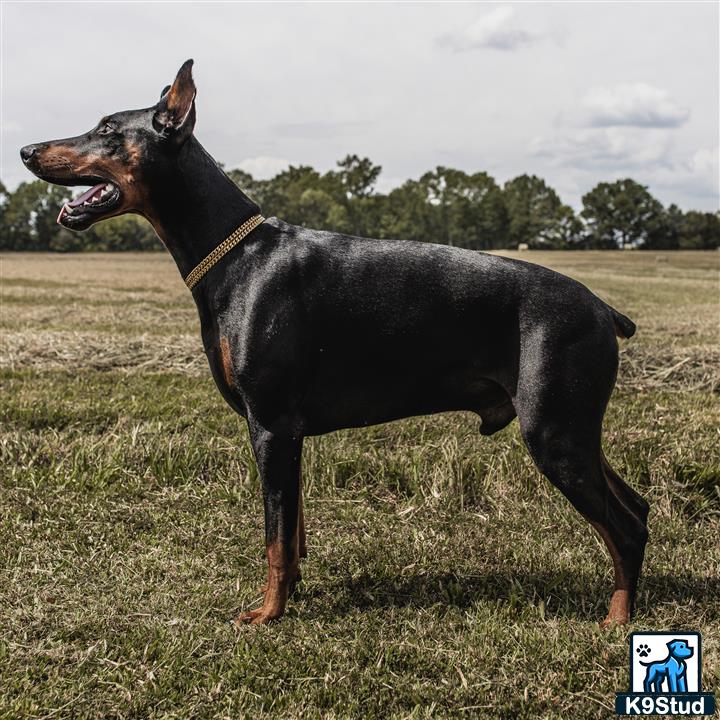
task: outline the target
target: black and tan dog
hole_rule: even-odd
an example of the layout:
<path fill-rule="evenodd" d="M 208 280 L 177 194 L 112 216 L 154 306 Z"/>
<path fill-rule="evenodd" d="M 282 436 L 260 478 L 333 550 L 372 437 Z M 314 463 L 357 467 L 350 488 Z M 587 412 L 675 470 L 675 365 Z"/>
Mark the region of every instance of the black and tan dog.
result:
<path fill-rule="evenodd" d="M 214 378 L 226 402 L 246 418 L 263 486 L 268 574 L 263 607 L 241 615 L 237 620 L 264 623 L 281 616 L 299 574 L 299 558 L 306 556 L 300 473 L 303 438 L 344 428 L 363 426 L 415 415 L 456 410 L 474 411 L 482 418 L 480 433 L 490 436 L 518 417 L 522 436 L 538 468 L 594 526 L 606 544 L 614 563 L 615 587 L 605 623 L 625 623 L 630 616 L 647 538 L 648 504 L 608 465 L 601 447 L 601 425 L 618 369 L 617 336 L 628 338 L 636 326 L 576 281 L 533 264 L 431 243 L 365 239 L 291 226 L 275 218 L 261 220 L 258 207 L 233 184 L 193 136 L 196 92 L 188 60 L 156 105 L 103 117 L 95 128 L 77 137 L 25 146 L 20 152 L 25 165 L 40 178 L 56 184 L 95 186 L 61 209 L 58 221 L 67 228 L 81 231 L 99 220 L 128 212 L 139 213 L 152 223 L 192 290 L 201 321 L 202 337 Z M 245 238 L 225 254 L 210 254 L 240 227 Z"/>

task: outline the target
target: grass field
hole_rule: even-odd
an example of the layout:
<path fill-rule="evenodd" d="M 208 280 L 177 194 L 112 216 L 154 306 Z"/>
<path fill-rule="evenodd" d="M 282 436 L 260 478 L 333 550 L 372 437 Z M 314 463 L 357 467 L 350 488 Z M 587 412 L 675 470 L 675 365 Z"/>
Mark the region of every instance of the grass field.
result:
<path fill-rule="evenodd" d="M 606 418 L 605 447 L 612 464 L 651 502 L 650 536 L 636 619 L 628 629 L 599 630 L 611 589 L 611 565 L 603 544 L 570 506 L 534 469 L 514 425 L 489 439 L 478 435 L 479 419 L 467 413 L 426 417 L 309 440 L 304 462 L 309 555 L 300 589 L 279 625 L 235 629 L 228 621 L 241 609 L 257 604 L 264 565 L 259 484 L 243 422 L 222 401 L 205 366 L 194 305 L 169 257 L 152 254 L 92 255 L 3 255 L 2 260 L 0 487 L 0 718 L 544 718 L 612 718 L 615 691 L 627 689 L 627 630 L 682 628 L 704 633 L 704 690 L 717 692 L 720 681 L 720 379 L 718 253 L 528 253 L 522 256 L 576 277 L 638 323 L 638 334 L 622 348 L 620 378 Z"/>

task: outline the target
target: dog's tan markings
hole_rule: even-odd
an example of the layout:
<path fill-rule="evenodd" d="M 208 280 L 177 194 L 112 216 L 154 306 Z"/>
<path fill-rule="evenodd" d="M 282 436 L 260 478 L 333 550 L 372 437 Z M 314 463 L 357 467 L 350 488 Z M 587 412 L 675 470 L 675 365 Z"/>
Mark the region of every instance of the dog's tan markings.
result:
<path fill-rule="evenodd" d="M 604 621 L 601 623 L 602 627 L 608 627 L 614 625 L 623 625 L 628 623 L 630 619 L 630 612 L 631 602 L 630 591 L 623 589 L 615 589 L 611 597 L 608 614 Z"/>
<path fill-rule="evenodd" d="M 121 192 L 122 202 L 114 211 L 103 217 L 110 217 L 130 211 L 138 212 L 148 217 L 149 211 L 147 192 L 145 186 L 140 177 L 140 171 L 142 159 L 142 150 L 133 143 L 125 141 L 125 160 L 91 153 L 79 153 L 72 148 L 61 145 L 51 145 L 44 150 L 41 159 L 41 166 L 45 173 L 61 181 L 71 181 L 80 176 L 98 176 L 116 184 Z"/>
<path fill-rule="evenodd" d="M 72 181 L 75 176 L 82 174 L 82 169 L 85 164 L 85 156 L 66 146 L 53 144 L 40 151 L 40 165 L 44 173 L 51 176 L 56 179 L 64 181 Z"/>
<path fill-rule="evenodd" d="M 228 386 L 232 388 L 234 386 L 232 368 L 232 363 L 228 338 L 223 335 L 220 339 L 220 347 L 221 361 L 224 380 Z"/>
<path fill-rule="evenodd" d="M 622 625 L 630 621 L 632 598 L 629 589 L 629 584 L 623 570 L 622 558 L 606 529 L 597 522 L 589 521 L 596 530 L 603 540 L 612 558 L 615 576 L 615 586 L 611 598 L 607 617 L 601 624 L 603 628 L 615 624 Z"/>
<path fill-rule="evenodd" d="M 138 212 L 145 216 L 147 209 L 147 194 L 140 178 L 141 152 L 139 148 L 127 140 L 125 144 L 125 158 L 121 160 L 117 158 L 98 158 L 96 166 L 100 172 L 109 175 L 117 184 L 122 194 L 123 203 L 122 204 L 123 212 L 130 210 Z"/>
<path fill-rule="evenodd" d="M 147 203 L 147 194 L 144 183 L 140 183 L 139 172 L 141 166 L 143 154 L 141 149 L 137 146 L 129 142 L 125 142 L 125 147 L 128 159 L 127 163 L 124 166 L 124 179 L 126 183 L 134 188 L 137 201 L 138 201 L 137 209 L 141 209 Z"/>
<path fill-rule="evenodd" d="M 303 499 L 301 485 L 298 500 L 298 529 L 297 533 L 298 539 L 297 543 L 298 547 L 298 558 L 302 559 L 307 557 L 307 551 Z M 298 563 L 298 567 L 295 578 L 290 590 L 291 595 L 294 588 L 302 579 L 301 571 Z M 269 586 L 269 571 L 268 574 L 268 580 L 259 588 L 259 592 L 266 593 Z"/>
<path fill-rule="evenodd" d="M 279 540 L 267 545 L 266 551 L 268 566 L 267 584 L 263 590 L 265 594 L 263 604 L 259 609 L 241 613 L 235 620 L 235 624 L 265 624 L 279 618 L 284 614 L 288 599 L 300 578 L 299 567 L 297 528 L 291 540 L 291 547 L 287 550 Z"/>

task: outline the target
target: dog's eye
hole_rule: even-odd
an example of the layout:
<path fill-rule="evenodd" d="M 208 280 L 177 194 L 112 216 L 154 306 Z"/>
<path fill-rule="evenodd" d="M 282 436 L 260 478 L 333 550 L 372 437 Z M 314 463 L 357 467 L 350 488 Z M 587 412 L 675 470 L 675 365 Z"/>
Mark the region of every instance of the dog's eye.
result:
<path fill-rule="evenodd" d="M 110 134 L 114 132 L 114 130 L 113 126 L 108 123 L 104 123 L 104 124 L 100 126 L 97 132 L 100 134 L 105 135 Z"/>

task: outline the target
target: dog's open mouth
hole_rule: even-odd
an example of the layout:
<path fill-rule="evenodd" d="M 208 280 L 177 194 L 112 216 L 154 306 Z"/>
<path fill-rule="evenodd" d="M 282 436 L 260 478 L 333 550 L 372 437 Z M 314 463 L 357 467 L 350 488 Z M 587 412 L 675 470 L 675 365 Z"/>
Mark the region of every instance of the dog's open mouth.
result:
<path fill-rule="evenodd" d="M 64 204 L 59 213 L 56 221 L 61 225 L 70 228 L 83 224 L 90 220 L 94 220 L 116 208 L 119 204 L 121 195 L 119 189 L 111 182 L 101 182 L 88 189 L 72 200 Z"/>

